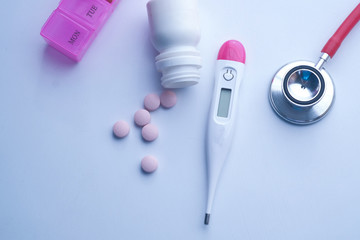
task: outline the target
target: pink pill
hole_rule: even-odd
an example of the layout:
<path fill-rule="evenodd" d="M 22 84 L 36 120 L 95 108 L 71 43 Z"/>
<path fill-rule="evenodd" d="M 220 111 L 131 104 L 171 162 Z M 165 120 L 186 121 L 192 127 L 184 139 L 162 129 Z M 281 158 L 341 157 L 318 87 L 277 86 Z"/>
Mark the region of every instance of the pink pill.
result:
<path fill-rule="evenodd" d="M 141 109 L 137 111 L 134 116 L 134 120 L 137 125 L 141 127 L 147 125 L 149 122 L 150 124 L 151 118 L 150 114 L 147 110 L 143 109 Z"/>
<path fill-rule="evenodd" d="M 147 141 L 154 141 L 158 136 L 158 129 L 155 125 L 151 124 L 146 124 L 142 129 L 142 137 Z"/>
<path fill-rule="evenodd" d="M 169 108 L 173 107 L 176 103 L 177 102 L 177 98 L 175 92 L 168 90 L 166 90 L 161 94 L 160 99 L 161 105 L 165 108 Z"/>
<path fill-rule="evenodd" d="M 120 120 L 115 123 L 113 127 L 113 132 L 115 136 L 119 138 L 123 138 L 127 136 L 129 134 L 130 128 L 128 123 L 122 120 Z"/>
<path fill-rule="evenodd" d="M 144 100 L 144 107 L 149 111 L 154 111 L 159 108 L 160 104 L 160 99 L 158 95 L 153 93 L 147 95 Z"/>
<path fill-rule="evenodd" d="M 142 159 L 141 164 L 141 168 L 142 168 L 144 172 L 148 173 L 152 173 L 153 172 L 157 169 L 158 165 L 158 162 L 156 158 L 152 156 L 146 156 Z"/>

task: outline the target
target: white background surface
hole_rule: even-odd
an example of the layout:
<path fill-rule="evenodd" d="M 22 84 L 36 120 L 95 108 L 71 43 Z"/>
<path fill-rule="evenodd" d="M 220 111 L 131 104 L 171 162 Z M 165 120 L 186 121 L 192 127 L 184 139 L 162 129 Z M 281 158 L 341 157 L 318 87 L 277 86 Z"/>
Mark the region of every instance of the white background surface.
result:
<path fill-rule="evenodd" d="M 359 78 L 360 29 L 358 24 L 344 42 L 337 54 L 326 66 L 334 80 L 336 88 L 336 102 L 328 117 L 311 126 L 301 127 L 285 123 L 274 114 L 268 102 L 268 88 L 273 75 L 285 62 L 302 59 L 316 61 L 324 44 L 358 2 L 353 0 L 341 1 L 311 0 L 297 1 L 278 0 L 268 1 L 252 0 L 200 1 L 200 13 L 202 25 L 202 37 L 199 47 L 203 58 L 202 79 L 199 85 L 178 91 L 178 105 L 170 110 L 161 109 L 152 114 L 153 122 L 160 128 L 159 140 L 149 144 L 141 141 L 140 130 L 131 124 L 131 134 L 124 140 L 114 139 L 111 132 L 112 124 L 120 118 L 132 122 L 133 113 L 142 106 L 143 97 L 150 92 L 161 92 L 159 76 L 155 69 L 153 60 L 156 54 L 149 41 L 145 0 L 123 0 L 118 7 L 81 62 L 76 64 L 46 45 L 39 35 L 41 26 L 57 5 L 57 0 L 2 1 L 0 52 L 0 239 L 218 239 L 360 239 L 360 164 L 359 160 L 360 116 L 358 96 Z M 203 222 L 206 200 L 206 181 L 204 145 L 208 108 L 212 91 L 214 65 L 218 49 L 228 39 L 239 39 L 247 49 L 247 68 L 241 91 L 238 122 L 232 151 L 224 169 L 216 197 L 210 226 L 204 227 Z M 140 159 L 149 153 L 158 157 L 160 164 L 156 174 L 144 175 L 140 170 Z"/>

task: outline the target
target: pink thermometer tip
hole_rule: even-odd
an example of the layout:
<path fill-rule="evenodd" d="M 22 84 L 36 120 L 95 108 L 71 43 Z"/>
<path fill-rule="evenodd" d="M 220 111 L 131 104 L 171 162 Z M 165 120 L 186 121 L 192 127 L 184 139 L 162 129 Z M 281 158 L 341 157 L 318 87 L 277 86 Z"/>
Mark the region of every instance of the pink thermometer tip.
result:
<path fill-rule="evenodd" d="M 245 49 L 243 45 L 238 41 L 234 40 L 230 40 L 226 42 L 225 42 L 220 49 L 218 55 L 218 60 L 227 60 L 240 62 L 245 64 L 246 56 Z"/>

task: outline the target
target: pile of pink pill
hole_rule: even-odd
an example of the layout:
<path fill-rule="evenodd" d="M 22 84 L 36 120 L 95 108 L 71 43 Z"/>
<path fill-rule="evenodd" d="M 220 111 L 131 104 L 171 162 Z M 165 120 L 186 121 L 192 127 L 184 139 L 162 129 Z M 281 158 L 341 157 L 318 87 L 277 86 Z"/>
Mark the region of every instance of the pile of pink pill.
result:
<path fill-rule="evenodd" d="M 144 100 L 144 109 L 140 109 L 134 113 L 134 121 L 137 126 L 142 128 L 141 131 L 142 137 L 145 141 L 150 142 L 154 141 L 158 138 L 159 132 L 157 126 L 151 123 L 151 116 L 150 112 L 157 110 L 161 106 L 168 109 L 176 105 L 177 99 L 175 92 L 169 90 L 165 90 L 160 96 L 158 94 L 152 93 L 147 95 Z M 126 121 L 120 120 L 115 123 L 113 127 L 113 132 L 116 137 L 120 138 L 124 138 L 129 134 L 130 130 L 130 126 Z M 147 173 L 151 173 L 155 171 L 158 167 L 158 163 L 157 159 L 153 156 L 147 156 L 142 159 L 141 163 L 141 167 L 143 171 Z"/>

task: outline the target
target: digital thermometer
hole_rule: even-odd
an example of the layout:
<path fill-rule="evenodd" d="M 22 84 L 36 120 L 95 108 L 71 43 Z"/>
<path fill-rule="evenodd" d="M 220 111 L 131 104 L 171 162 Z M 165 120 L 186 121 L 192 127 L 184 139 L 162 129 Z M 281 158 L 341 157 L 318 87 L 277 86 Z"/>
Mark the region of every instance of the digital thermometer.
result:
<path fill-rule="evenodd" d="M 236 120 L 236 114 L 238 110 L 238 102 L 240 86 L 245 66 L 245 50 L 243 46 L 240 42 L 231 39 L 223 44 L 219 52 L 216 67 L 214 90 L 210 111 L 207 136 L 207 157 L 208 179 L 208 200 L 204 223 L 208 226 L 213 202 L 219 177 L 221 173 L 223 165 L 229 153 L 232 142 Z"/>

